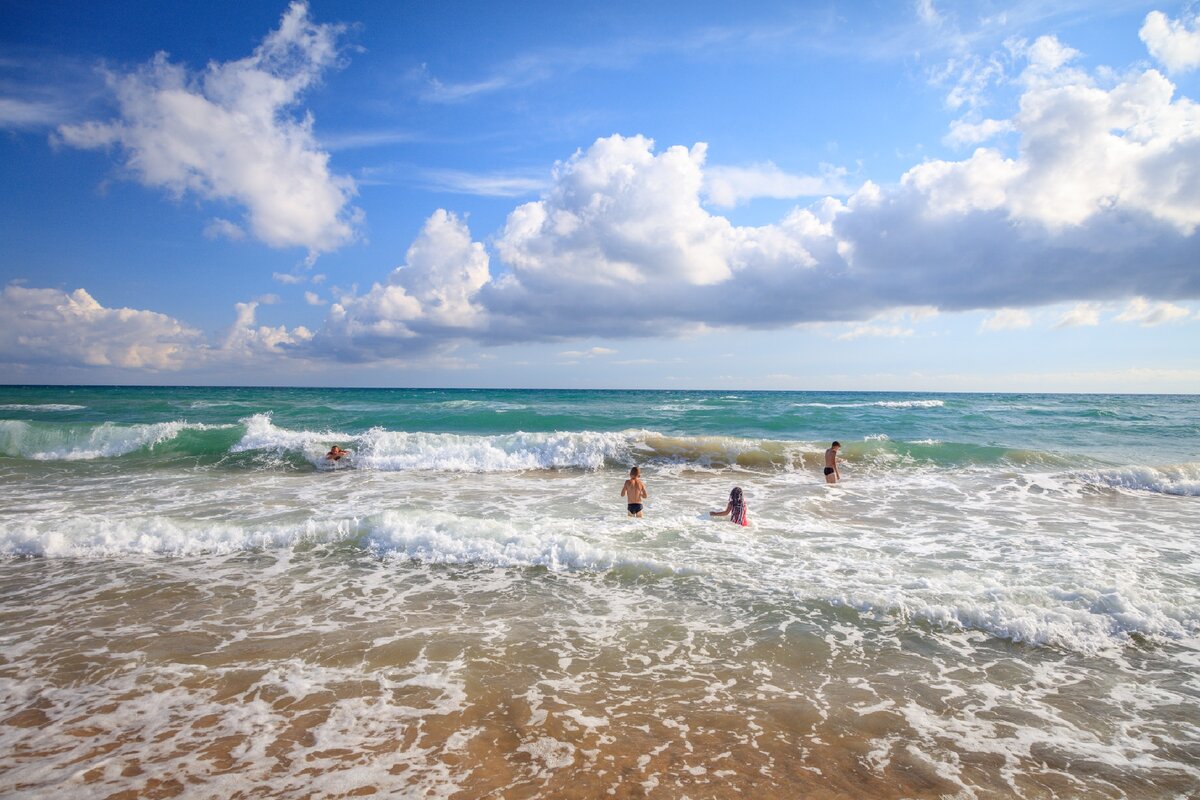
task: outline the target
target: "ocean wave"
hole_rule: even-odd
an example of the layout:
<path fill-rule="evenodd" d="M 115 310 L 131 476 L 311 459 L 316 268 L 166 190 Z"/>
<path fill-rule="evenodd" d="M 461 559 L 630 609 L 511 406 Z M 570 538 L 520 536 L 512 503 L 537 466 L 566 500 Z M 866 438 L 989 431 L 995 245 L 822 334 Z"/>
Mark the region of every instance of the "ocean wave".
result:
<path fill-rule="evenodd" d="M 353 451 L 347 460 L 352 467 L 385 471 L 430 470 L 461 472 L 496 472 L 564 468 L 598 469 L 610 463 L 630 461 L 632 446 L 639 436 L 634 433 L 563 432 L 549 433 L 517 433 L 488 436 L 394 431 L 378 428 L 359 434 L 330 431 L 294 431 L 274 425 L 269 414 L 259 414 L 244 420 L 247 432 L 231 450 L 235 452 L 258 451 L 299 454 L 318 468 L 328 468 L 323 456 L 332 444 L 344 446 Z"/>
<path fill-rule="evenodd" d="M 883 401 L 842 403 L 824 403 L 818 402 L 794 403 L 792 407 L 805 407 L 833 409 L 838 408 L 859 408 L 874 407 L 894 409 L 927 409 L 944 407 L 945 401 L 938 399 L 922 399 L 920 400 Z"/>
<path fill-rule="evenodd" d="M 225 554 L 244 551 L 294 546 L 304 541 L 336 541 L 357 535 L 353 521 L 318 522 L 310 521 L 291 525 L 245 526 L 230 522 L 193 522 L 160 517 L 123 517 L 75 515 L 41 524 L 12 525 L 0 533 L 0 556 L 77 557 L 113 557 L 139 555 L 182 556 L 204 554 Z"/>
<path fill-rule="evenodd" d="M 178 436 L 185 431 L 202 431 L 230 429 L 233 425 L 214 425 L 176 421 L 158 423 L 123 425 L 108 422 L 98 425 L 46 425 L 15 420 L 0 420 L 0 455 L 46 461 L 67 460 L 89 460 L 121 456 L 146 448 L 151 449 Z"/>
<path fill-rule="evenodd" d="M 226 555 L 231 553 L 343 542 L 354 543 L 379 558 L 414 560 L 429 564 L 475 565 L 493 567 L 539 567 L 558 572 L 588 572 L 629 571 L 641 574 L 668 574 L 685 572 L 668 563 L 594 546 L 577 537 L 552 531 L 539 531 L 524 524 L 438 512 L 386 511 L 360 519 L 314 519 L 288 524 L 244 525 L 232 522 L 195 521 L 153 516 L 141 517 L 75 516 L 38 524 L 11 526 L 0 533 L 0 557 L 109 558 L 128 556 L 163 556 Z"/>
<path fill-rule="evenodd" d="M 1169 495 L 1195 497 L 1200 496 L 1200 462 L 1154 467 L 1138 465 L 1069 473 L 1068 477 L 1086 484 L 1108 488 Z"/>
<path fill-rule="evenodd" d="M 55 412 L 82 410 L 88 407 L 83 405 L 55 403 L 33 404 L 11 403 L 9 404 L 0 404 L 0 410 L 40 411 Z"/>
<path fill-rule="evenodd" d="M 996 587 L 977 597 L 922 597 L 920 593 L 887 596 L 866 592 L 849 592 L 824 598 L 830 605 L 850 607 L 864 616 L 921 623 L 948 630 L 978 631 L 993 637 L 1018 643 L 1088 653 L 1094 653 L 1130 644 L 1137 637 L 1178 640 L 1200 634 L 1200 614 L 1193 609 L 1164 601 L 1136 596 L 1136 590 L 1112 587 L 1084 588 L 1073 591 L 1026 589 L 1020 601 L 1005 589 Z"/>
<path fill-rule="evenodd" d="M 678 572 L 674 566 L 650 559 L 628 555 L 596 547 L 575 536 L 537 531 L 505 521 L 479 518 L 466 518 L 443 512 L 419 513 L 386 511 L 366 524 L 365 542 L 372 551 L 386 557 L 411 559 L 432 564 L 474 564 L 503 567 L 542 567 L 554 572 L 569 571 L 604 572 L 623 569 L 664 574 Z"/>

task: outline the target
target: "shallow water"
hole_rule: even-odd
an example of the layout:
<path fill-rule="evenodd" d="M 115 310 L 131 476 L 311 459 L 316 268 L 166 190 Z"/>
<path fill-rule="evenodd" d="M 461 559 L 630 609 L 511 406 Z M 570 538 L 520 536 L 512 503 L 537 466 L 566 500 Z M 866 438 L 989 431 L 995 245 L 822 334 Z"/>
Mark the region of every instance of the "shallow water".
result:
<path fill-rule="evenodd" d="M 0 388 L 0 795 L 332 797 L 371 793 L 443 797 L 1187 797 L 1200 791 L 1199 407 L 1195 398 L 1076 396 L 361 391 Z M 626 519 L 618 493 L 629 463 L 641 464 L 650 493 L 645 520 Z M 745 490 L 753 525 L 746 528 L 707 518 L 735 483 Z M 844 441 L 843 484 L 822 484 L 818 435 Z M 348 463 L 329 470 L 320 456 L 335 441 L 355 451 Z"/>

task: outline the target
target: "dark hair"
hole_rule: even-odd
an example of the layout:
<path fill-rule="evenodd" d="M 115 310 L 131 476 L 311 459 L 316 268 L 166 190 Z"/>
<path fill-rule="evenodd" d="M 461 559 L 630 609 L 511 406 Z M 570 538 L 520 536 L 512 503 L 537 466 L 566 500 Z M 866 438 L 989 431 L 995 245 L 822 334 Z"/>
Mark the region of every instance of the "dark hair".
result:
<path fill-rule="evenodd" d="M 835 440 L 834 442 L 833 440 L 831 447 L 840 447 L 841 443 L 840 442 Z"/>
<path fill-rule="evenodd" d="M 740 524 L 745 524 L 746 509 L 742 489 L 739 487 L 734 487 L 731 491 L 730 495 L 731 515 L 731 521 Z"/>
<path fill-rule="evenodd" d="M 630 471 L 630 475 L 635 477 L 639 475 L 639 469 L 637 466 L 633 466 Z"/>

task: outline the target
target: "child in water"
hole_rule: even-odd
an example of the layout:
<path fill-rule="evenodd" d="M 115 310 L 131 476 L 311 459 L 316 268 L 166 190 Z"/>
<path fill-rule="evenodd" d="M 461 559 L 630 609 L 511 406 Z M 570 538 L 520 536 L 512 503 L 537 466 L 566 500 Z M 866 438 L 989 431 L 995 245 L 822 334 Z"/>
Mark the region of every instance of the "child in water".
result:
<path fill-rule="evenodd" d="M 711 517 L 716 517 L 729 515 L 731 522 L 745 526 L 749 524 L 746 505 L 744 499 L 741 487 L 734 487 L 730 494 L 729 501 L 725 509 L 719 512 L 715 511 L 709 512 Z"/>
<path fill-rule="evenodd" d="M 643 517 L 643 502 L 648 496 L 645 484 L 640 477 L 640 470 L 636 466 L 631 468 L 629 477 L 625 482 L 620 494 L 627 499 L 627 506 L 628 516 L 639 518 Z"/>

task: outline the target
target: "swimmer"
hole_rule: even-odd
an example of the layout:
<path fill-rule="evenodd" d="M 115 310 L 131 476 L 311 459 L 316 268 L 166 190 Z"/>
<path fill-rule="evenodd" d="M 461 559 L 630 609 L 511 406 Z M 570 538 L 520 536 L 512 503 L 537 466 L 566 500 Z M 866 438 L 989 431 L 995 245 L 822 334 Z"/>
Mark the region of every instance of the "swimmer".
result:
<path fill-rule="evenodd" d="M 833 441 L 831 447 L 825 451 L 825 461 L 824 474 L 827 484 L 833 484 L 840 480 L 840 474 L 837 462 L 837 453 L 841 446 L 840 441 Z"/>
<path fill-rule="evenodd" d="M 349 455 L 349 451 L 343 449 L 336 445 L 334 445 L 324 458 L 328 461 L 338 461 L 343 457 Z"/>
<path fill-rule="evenodd" d="M 742 489 L 739 487 L 734 487 L 731 491 L 728 503 L 726 507 L 723 511 L 713 511 L 709 512 L 711 517 L 720 517 L 730 515 L 730 521 L 743 526 L 749 525 L 747 507 L 745 503 Z"/>
<path fill-rule="evenodd" d="M 648 498 L 645 485 L 639 476 L 640 472 L 637 466 L 631 468 L 629 477 L 625 482 L 620 496 L 627 498 L 627 510 L 630 517 L 643 517 L 643 501 Z"/>

